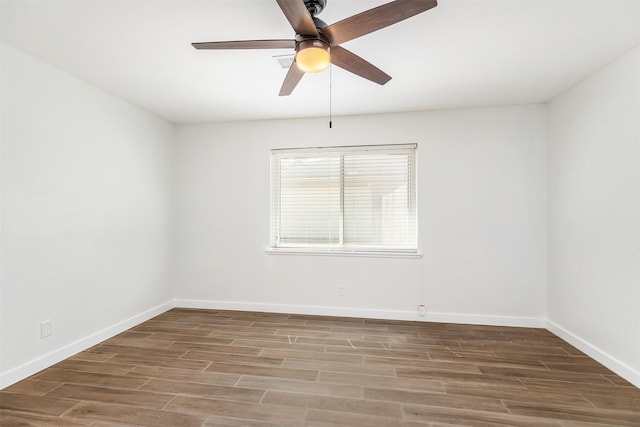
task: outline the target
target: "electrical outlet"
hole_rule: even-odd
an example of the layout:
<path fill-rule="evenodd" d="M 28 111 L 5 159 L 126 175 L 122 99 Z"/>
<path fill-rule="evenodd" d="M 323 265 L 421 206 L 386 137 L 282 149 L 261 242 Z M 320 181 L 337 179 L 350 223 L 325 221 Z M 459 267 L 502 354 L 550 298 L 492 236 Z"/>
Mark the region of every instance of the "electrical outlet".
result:
<path fill-rule="evenodd" d="M 340 297 L 344 296 L 344 285 L 343 287 L 342 285 L 337 287 L 337 296 L 341 296 Z"/>
<path fill-rule="evenodd" d="M 48 320 L 40 323 L 41 337 L 41 339 L 47 338 L 47 337 L 51 336 L 53 332 L 52 327 L 52 320 Z"/>
<path fill-rule="evenodd" d="M 426 312 L 426 309 L 424 304 L 419 304 L 418 308 L 419 310 L 419 315 L 421 316 L 425 316 Z"/>

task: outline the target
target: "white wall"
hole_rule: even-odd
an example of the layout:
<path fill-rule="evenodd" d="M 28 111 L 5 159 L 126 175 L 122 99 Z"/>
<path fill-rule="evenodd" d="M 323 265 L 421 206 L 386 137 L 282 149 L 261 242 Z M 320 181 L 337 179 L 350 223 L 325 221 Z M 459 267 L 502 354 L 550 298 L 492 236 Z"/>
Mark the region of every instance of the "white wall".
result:
<path fill-rule="evenodd" d="M 551 329 L 640 386 L 640 48 L 636 48 L 629 53 L 568 91 L 550 103 L 548 110 L 548 305 L 548 316 Z"/>
<path fill-rule="evenodd" d="M 336 118 L 330 130 L 327 119 L 310 119 L 179 126 L 177 130 L 177 235 L 177 305 L 417 319 L 417 304 L 425 302 L 428 314 L 426 319 L 495 324 L 544 325 L 546 269 L 545 106 L 522 106 L 468 110 Z M 407 143 L 418 142 L 420 243 L 424 256 L 420 259 L 405 259 L 278 255 L 264 253 L 269 244 L 269 170 L 270 148 L 307 146 Z M 344 285 L 345 296 L 337 297 L 336 288 Z"/>
<path fill-rule="evenodd" d="M 331 130 L 326 119 L 313 119 L 179 126 L 175 136 L 173 126 L 35 59 L 2 44 L 1 119 L 2 237 L 0 303 L 0 388 L 171 306 L 175 289 L 178 305 L 417 319 L 417 303 L 427 304 L 427 320 L 541 326 L 548 316 L 550 329 L 640 385 L 640 120 L 640 54 L 638 48 L 545 106 L 526 106 L 337 118 Z M 269 241 L 269 150 L 277 147 L 418 142 L 419 146 L 419 212 L 422 259 L 409 259 L 272 255 L 264 253 Z M 39 322 L 53 319 L 54 335 L 41 340 Z M 177 195 L 173 194 L 173 167 L 177 168 Z M 173 210 L 176 214 L 176 242 L 172 241 Z M 345 286 L 345 297 L 336 296 L 336 286 Z"/>
<path fill-rule="evenodd" d="M 2 44 L 2 127 L 2 211 L 2 236 L 0 388 L 166 308 L 173 297 L 170 266 L 173 179 L 171 162 L 173 126 L 69 75 Z M 40 339 L 40 321 L 53 321 L 53 336 Z"/>

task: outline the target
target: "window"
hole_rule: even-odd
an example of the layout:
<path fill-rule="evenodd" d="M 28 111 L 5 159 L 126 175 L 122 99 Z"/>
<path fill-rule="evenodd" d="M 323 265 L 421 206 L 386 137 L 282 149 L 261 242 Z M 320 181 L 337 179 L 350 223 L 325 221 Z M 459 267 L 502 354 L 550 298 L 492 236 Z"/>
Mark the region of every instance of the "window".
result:
<path fill-rule="evenodd" d="M 300 250 L 322 250 L 334 252 L 386 252 L 417 253 L 415 145 L 400 145 L 337 147 L 302 149 L 272 150 L 271 233 L 271 248 L 296 248 Z"/>

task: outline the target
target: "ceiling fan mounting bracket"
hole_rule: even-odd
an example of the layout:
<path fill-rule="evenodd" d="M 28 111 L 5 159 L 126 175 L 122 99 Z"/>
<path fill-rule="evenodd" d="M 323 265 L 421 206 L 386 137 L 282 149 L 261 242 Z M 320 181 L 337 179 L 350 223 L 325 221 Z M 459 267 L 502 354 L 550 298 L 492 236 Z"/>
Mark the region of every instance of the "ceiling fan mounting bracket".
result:
<path fill-rule="evenodd" d="M 303 0 L 306 7 L 309 13 L 312 17 L 314 17 L 322 12 L 322 11 L 325 7 L 327 3 L 327 0 Z"/>

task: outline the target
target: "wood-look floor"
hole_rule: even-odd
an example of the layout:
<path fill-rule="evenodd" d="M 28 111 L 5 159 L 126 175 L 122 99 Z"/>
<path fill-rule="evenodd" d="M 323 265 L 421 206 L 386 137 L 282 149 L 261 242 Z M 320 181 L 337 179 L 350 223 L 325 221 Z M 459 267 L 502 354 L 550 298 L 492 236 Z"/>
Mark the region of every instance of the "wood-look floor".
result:
<path fill-rule="evenodd" d="M 544 329 L 494 327 L 224 311 L 174 309 L 41 372 L 0 392 L 0 426 L 137 426 L 160 427 L 202 426 L 214 427 L 347 426 L 365 427 L 474 426 L 640 426 L 640 390 Z"/>

